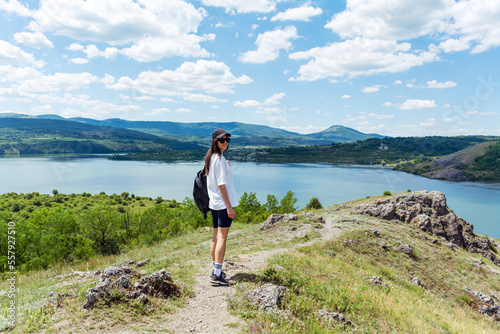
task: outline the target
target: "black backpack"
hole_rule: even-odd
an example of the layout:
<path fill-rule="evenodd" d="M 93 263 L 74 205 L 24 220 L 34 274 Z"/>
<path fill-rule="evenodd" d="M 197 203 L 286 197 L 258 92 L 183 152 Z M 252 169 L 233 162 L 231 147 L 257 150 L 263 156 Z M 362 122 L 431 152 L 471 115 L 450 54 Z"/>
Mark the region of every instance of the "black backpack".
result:
<path fill-rule="evenodd" d="M 205 170 L 203 169 L 198 171 L 194 181 L 193 196 L 195 203 L 199 209 L 203 214 L 205 219 L 207 218 L 207 214 L 209 211 L 209 199 L 207 185 L 207 178 L 205 174 Z"/>

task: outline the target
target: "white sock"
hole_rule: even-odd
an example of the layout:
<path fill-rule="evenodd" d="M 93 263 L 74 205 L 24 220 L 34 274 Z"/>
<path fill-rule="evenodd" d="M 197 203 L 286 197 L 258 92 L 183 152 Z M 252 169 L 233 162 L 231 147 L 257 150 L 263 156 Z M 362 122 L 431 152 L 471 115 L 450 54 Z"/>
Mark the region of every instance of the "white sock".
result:
<path fill-rule="evenodd" d="M 222 265 L 224 264 L 220 263 L 215 263 L 214 272 L 216 276 L 221 276 L 222 269 Z"/>

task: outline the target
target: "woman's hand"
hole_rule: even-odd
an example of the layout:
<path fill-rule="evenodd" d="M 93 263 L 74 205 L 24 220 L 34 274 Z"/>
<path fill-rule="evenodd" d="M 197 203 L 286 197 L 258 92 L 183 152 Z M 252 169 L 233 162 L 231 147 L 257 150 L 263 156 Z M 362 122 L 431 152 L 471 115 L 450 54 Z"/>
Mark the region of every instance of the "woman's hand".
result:
<path fill-rule="evenodd" d="M 227 209 L 228 217 L 232 219 L 235 219 L 235 212 L 233 208 L 232 207 L 228 207 Z"/>

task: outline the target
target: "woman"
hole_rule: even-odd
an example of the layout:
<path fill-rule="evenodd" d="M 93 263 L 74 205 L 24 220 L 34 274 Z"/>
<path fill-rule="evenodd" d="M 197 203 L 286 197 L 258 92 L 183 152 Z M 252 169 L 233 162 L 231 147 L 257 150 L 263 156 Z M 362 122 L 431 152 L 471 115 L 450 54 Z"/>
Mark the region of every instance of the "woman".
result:
<path fill-rule="evenodd" d="M 232 173 L 230 163 L 223 157 L 223 152 L 227 150 L 229 145 L 231 135 L 222 129 L 216 129 L 212 134 L 212 141 L 211 146 L 206 155 L 205 160 L 205 169 L 207 176 L 207 184 L 209 199 L 209 207 L 211 212 L 214 231 L 211 246 L 211 254 L 214 268 L 211 277 L 211 284 L 228 286 L 229 284 L 222 271 L 222 267 L 226 249 L 226 242 L 228 234 L 232 221 L 235 217 L 234 207 L 239 204 L 233 183 Z"/>

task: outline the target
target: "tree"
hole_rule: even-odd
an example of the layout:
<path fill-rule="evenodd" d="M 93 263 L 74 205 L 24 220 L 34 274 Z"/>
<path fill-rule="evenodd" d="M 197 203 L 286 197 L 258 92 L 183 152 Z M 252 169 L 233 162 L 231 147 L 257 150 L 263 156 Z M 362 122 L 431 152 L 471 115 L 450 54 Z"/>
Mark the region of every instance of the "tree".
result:
<path fill-rule="evenodd" d="M 285 197 L 281 199 L 280 203 L 279 212 L 283 214 L 288 213 L 295 213 L 296 211 L 295 204 L 297 200 L 294 196 L 294 192 L 290 191 L 288 191 Z"/>
<path fill-rule="evenodd" d="M 264 204 L 265 209 L 271 214 L 277 212 L 279 207 L 279 202 L 276 197 L 275 195 L 269 194 L 268 193 L 266 204 Z"/>
<path fill-rule="evenodd" d="M 323 208 L 321 203 L 319 201 L 317 197 L 313 197 L 310 201 L 306 206 L 306 209 L 321 209 Z"/>

